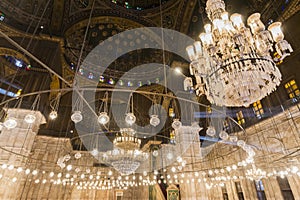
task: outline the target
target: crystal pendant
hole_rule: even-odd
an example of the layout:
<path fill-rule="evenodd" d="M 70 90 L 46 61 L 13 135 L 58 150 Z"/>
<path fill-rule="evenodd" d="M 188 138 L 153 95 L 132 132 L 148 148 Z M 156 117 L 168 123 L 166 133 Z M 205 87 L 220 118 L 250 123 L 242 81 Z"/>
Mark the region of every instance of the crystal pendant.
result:
<path fill-rule="evenodd" d="M 206 131 L 206 134 L 212 137 L 215 136 L 216 132 L 215 128 L 211 126 L 209 126 Z"/>
<path fill-rule="evenodd" d="M 58 115 L 57 112 L 58 111 L 51 111 L 49 115 L 49 118 L 52 120 L 56 119 Z"/>
<path fill-rule="evenodd" d="M 160 123 L 160 118 L 159 120 L 158 115 L 151 115 L 150 122 L 151 125 L 155 127 L 159 125 Z"/>
<path fill-rule="evenodd" d="M 71 119 L 74 123 L 78 123 L 78 122 L 82 121 L 83 117 L 81 113 L 81 111 L 74 111 L 72 115 L 71 114 Z"/>
<path fill-rule="evenodd" d="M 10 117 L 6 120 L 5 121 L 4 123 L 3 123 L 6 128 L 11 129 L 16 127 L 17 126 L 17 122 L 16 118 Z"/>
<path fill-rule="evenodd" d="M 35 123 L 34 122 L 36 119 L 35 115 L 31 114 L 27 114 L 24 119 L 25 122 L 29 124 Z"/>
<path fill-rule="evenodd" d="M 136 120 L 136 118 L 134 114 L 132 113 L 127 113 L 125 118 L 125 122 L 130 125 L 134 124 Z"/>
<path fill-rule="evenodd" d="M 107 124 L 109 121 L 110 120 L 108 115 L 107 112 L 101 112 L 98 117 L 98 122 L 103 125 Z"/>
<path fill-rule="evenodd" d="M 176 130 L 180 128 L 182 125 L 182 123 L 178 120 L 180 119 L 174 119 L 172 124 L 172 128 Z"/>

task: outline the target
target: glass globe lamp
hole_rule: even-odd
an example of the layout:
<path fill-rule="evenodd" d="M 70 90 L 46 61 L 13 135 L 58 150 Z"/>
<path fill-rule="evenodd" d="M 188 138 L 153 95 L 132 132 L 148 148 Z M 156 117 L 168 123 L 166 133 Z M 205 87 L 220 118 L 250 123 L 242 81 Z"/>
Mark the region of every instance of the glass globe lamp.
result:
<path fill-rule="evenodd" d="M 125 118 L 125 122 L 130 125 L 134 124 L 136 120 L 136 118 L 134 114 L 132 113 L 127 113 Z"/>
<path fill-rule="evenodd" d="M 108 112 L 101 112 L 98 117 L 98 122 L 103 125 L 107 124 L 108 123 L 110 119 L 107 113 Z"/>
<path fill-rule="evenodd" d="M 97 156 L 99 153 L 98 149 L 96 148 L 94 148 L 91 152 L 91 153 L 93 156 Z"/>
<path fill-rule="evenodd" d="M 150 122 L 151 125 L 155 127 L 159 125 L 160 123 L 160 118 L 159 120 L 158 115 L 151 115 Z"/>
<path fill-rule="evenodd" d="M 35 122 L 36 118 L 36 116 L 32 114 L 27 114 L 24 119 L 25 122 L 29 124 L 31 124 Z"/>
<path fill-rule="evenodd" d="M 6 119 L 4 123 L 3 123 L 6 128 L 11 129 L 16 127 L 17 126 L 17 122 L 16 118 L 10 117 L 7 119 Z"/>
<path fill-rule="evenodd" d="M 227 140 L 229 136 L 227 132 L 223 130 L 223 132 L 222 130 L 219 134 L 219 137 L 223 140 Z"/>
<path fill-rule="evenodd" d="M 176 130 L 180 128 L 182 125 L 182 124 L 179 119 L 174 119 L 172 124 L 172 128 Z"/>
<path fill-rule="evenodd" d="M 54 111 L 54 110 L 50 112 L 49 117 L 52 121 L 53 120 L 56 119 L 58 115 L 57 112 L 58 111 Z"/>
<path fill-rule="evenodd" d="M 206 131 L 206 134 L 212 137 L 213 136 L 215 136 L 216 132 L 215 128 L 211 126 L 209 126 Z"/>
<path fill-rule="evenodd" d="M 241 147 L 245 146 L 245 141 L 243 140 L 238 140 L 237 142 L 237 146 Z"/>
<path fill-rule="evenodd" d="M 81 154 L 82 153 L 78 152 L 77 153 L 76 152 L 74 156 L 75 158 L 76 159 L 80 159 L 81 158 Z"/>
<path fill-rule="evenodd" d="M 229 139 L 231 142 L 237 142 L 238 141 L 238 137 L 236 136 L 230 136 Z"/>
<path fill-rule="evenodd" d="M 156 157 L 157 157 L 159 153 L 158 152 L 157 150 L 154 150 L 152 153 L 153 156 Z"/>
<path fill-rule="evenodd" d="M 71 114 L 71 119 L 74 123 L 78 123 L 78 122 L 82 121 L 83 117 L 81 113 L 81 111 L 74 111 L 72 115 Z"/>

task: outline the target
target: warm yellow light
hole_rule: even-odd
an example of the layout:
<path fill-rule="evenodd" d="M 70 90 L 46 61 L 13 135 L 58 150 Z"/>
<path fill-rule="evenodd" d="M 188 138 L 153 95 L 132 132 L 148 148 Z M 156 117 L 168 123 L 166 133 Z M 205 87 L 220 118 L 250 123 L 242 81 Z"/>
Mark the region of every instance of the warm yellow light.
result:
<path fill-rule="evenodd" d="M 201 54 L 202 54 L 202 50 L 201 43 L 200 41 L 196 41 L 195 43 L 194 41 L 194 47 L 197 55 L 198 53 L 198 55 Z"/>
<path fill-rule="evenodd" d="M 191 45 L 187 47 L 186 50 L 187 53 L 191 61 L 195 60 L 196 59 L 195 50 L 194 52 L 194 47 Z"/>
<path fill-rule="evenodd" d="M 220 33 L 221 33 L 225 26 L 224 21 L 219 19 L 214 19 L 213 22 L 214 27 L 217 28 Z"/>
<path fill-rule="evenodd" d="M 255 34 L 256 34 L 264 30 L 265 30 L 265 26 L 264 25 L 260 19 L 260 13 L 255 13 L 253 14 L 247 19 L 247 23 L 251 29 L 252 33 Z"/>
<path fill-rule="evenodd" d="M 228 13 L 229 12 L 223 12 L 221 15 L 222 20 L 226 21 L 229 20 Z"/>
<path fill-rule="evenodd" d="M 244 24 L 242 20 L 242 16 L 240 14 L 236 13 L 235 13 L 231 15 L 230 19 L 235 27 L 238 29 L 242 29 L 240 28 L 244 27 Z"/>
<path fill-rule="evenodd" d="M 211 24 L 206 24 L 204 27 L 206 33 L 210 33 L 211 31 Z"/>
<path fill-rule="evenodd" d="M 203 44 L 203 45 L 208 46 L 212 44 L 213 44 L 213 40 L 212 35 L 211 33 L 201 33 L 199 36 L 200 39 Z"/>
<path fill-rule="evenodd" d="M 275 42 L 278 42 L 284 39 L 284 35 L 281 29 L 281 22 L 274 22 L 276 23 L 272 23 L 268 28 L 269 32 L 270 31 Z"/>

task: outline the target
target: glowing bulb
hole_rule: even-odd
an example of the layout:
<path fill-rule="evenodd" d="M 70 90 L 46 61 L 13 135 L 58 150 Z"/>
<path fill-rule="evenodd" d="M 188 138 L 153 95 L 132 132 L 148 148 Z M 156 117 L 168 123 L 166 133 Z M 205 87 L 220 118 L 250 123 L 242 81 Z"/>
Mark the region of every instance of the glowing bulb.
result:
<path fill-rule="evenodd" d="M 24 119 L 25 122 L 29 124 L 35 123 L 34 122 L 36 119 L 35 115 L 31 114 L 27 114 Z"/>
<path fill-rule="evenodd" d="M 17 173 L 18 171 L 19 173 L 22 172 L 23 168 L 22 170 L 22 167 L 18 167 L 17 169 Z"/>
<path fill-rule="evenodd" d="M 82 121 L 83 117 L 81 113 L 81 111 L 74 111 L 72 115 L 71 114 L 71 119 L 74 123 L 78 123 L 78 122 Z"/>
<path fill-rule="evenodd" d="M 152 154 L 154 157 L 157 157 L 158 155 L 159 154 L 157 150 L 154 150 Z"/>
<path fill-rule="evenodd" d="M 172 128 L 176 130 L 180 128 L 182 125 L 182 124 L 179 119 L 174 119 L 172 124 Z"/>
<path fill-rule="evenodd" d="M 69 171 L 72 170 L 72 165 L 69 165 L 65 168 Z"/>
<path fill-rule="evenodd" d="M 136 120 L 136 118 L 134 114 L 132 113 L 127 113 L 125 118 L 125 122 L 130 125 L 134 124 Z"/>
<path fill-rule="evenodd" d="M 268 28 L 269 32 L 270 31 L 275 42 L 278 42 L 284 39 L 284 35 L 281 29 L 281 22 L 275 22 L 271 24 Z"/>
<path fill-rule="evenodd" d="M 150 122 L 151 125 L 155 127 L 159 125 L 160 123 L 160 118 L 159 120 L 158 115 L 151 115 Z"/>
<path fill-rule="evenodd" d="M 56 119 L 58 115 L 57 112 L 58 111 L 51 111 L 49 115 L 49 118 L 52 120 Z"/>
<path fill-rule="evenodd" d="M 81 154 L 82 153 L 78 152 L 77 153 L 76 152 L 74 156 L 75 158 L 76 159 L 80 159 L 81 158 Z"/>
<path fill-rule="evenodd" d="M 103 125 L 107 124 L 109 121 L 110 120 L 108 115 L 107 112 L 101 112 L 98 117 L 98 122 Z"/>
<path fill-rule="evenodd" d="M 206 134 L 212 137 L 216 134 L 216 131 L 214 127 L 210 126 L 209 126 L 206 131 Z"/>
<path fill-rule="evenodd" d="M 17 125 L 17 119 L 12 117 L 8 117 L 10 118 L 6 119 L 4 123 L 3 123 L 6 128 L 11 129 L 16 127 Z"/>

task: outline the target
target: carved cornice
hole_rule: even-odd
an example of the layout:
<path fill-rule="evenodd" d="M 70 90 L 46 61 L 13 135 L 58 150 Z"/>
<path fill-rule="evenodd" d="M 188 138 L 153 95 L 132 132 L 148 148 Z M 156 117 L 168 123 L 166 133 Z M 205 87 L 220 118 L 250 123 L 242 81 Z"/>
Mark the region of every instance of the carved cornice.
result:
<path fill-rule="evenodd" d="M 292 0 L 289 5 L 279 19 L 279 21 L 284 21 L 288 19 L 298 12 L 300 11 L 300 0 Z"/>

